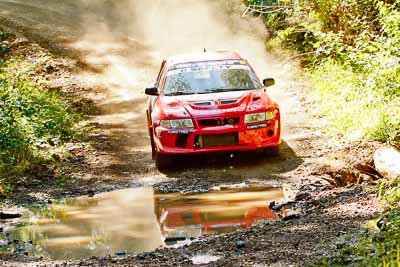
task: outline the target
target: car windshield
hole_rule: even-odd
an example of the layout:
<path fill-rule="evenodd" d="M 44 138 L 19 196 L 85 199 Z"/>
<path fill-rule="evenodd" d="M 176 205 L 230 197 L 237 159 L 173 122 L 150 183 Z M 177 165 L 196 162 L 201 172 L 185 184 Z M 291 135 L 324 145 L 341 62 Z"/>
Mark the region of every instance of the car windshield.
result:
<path fill-rule="evenodd" d="M 199 94 L 243 90 L 253 90 L 261 87 L 259 82 L 254 73 L 245 60 L 230 60 L 228 61 L 216 61 L 193 63 L 178 64 L 171 67 L 167 72 L 165 84 L 163 90 L 163 94 L 167 96 L 176 95 Z"/>

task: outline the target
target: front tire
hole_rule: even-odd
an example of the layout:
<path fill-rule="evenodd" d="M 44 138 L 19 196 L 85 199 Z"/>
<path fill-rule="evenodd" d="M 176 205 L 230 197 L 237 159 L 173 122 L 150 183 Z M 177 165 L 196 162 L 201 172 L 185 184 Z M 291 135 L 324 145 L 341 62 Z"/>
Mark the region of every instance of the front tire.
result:
<path fill-rule="evenodd" d="M 156 167 L 160 170 L 164 170 L 172 167 L 173 163 L 172 157 L 167 155 L 159 154 L 161 153 L 156 153 L 155 162 L 156 160 Z"/>

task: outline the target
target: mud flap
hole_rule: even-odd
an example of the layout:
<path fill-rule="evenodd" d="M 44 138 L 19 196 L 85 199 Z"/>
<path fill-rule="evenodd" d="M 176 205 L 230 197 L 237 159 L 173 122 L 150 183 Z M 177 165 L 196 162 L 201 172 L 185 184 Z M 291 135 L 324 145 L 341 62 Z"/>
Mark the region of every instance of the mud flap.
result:
<path fill-rule="evenodd" d="M 149 110 L 146 110 L 146 112 L 148 127 L 149 135 L 151 144 L 152 154 L 152 160 L 154 160 L 156 159 L 156 155 L 155 144 L 153 134 L 153 128 L 151 120 L 151 118 Z"/>
<path fill-rule="evenodd" d="M 150 127 L 149 130 L 150 139 L 152 152 L 152 159 L 154 160 L 156 159 L 156 155 L 155 144 L 153 134 L 153 127 Z"/>

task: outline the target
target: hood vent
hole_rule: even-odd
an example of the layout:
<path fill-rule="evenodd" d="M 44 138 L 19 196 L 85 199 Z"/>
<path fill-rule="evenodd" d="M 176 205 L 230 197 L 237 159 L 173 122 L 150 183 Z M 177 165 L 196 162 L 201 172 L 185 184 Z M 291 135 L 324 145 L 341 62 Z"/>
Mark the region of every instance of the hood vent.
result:
<path fill-rule="evenodd" d="M 213 104 L 209 101 L 205 102 L 196 102 L 192 103 L 193 105 L 198 106 L 210 106 Z"/>
<path fill-rule="evenodd" d="M 224 105 L 228 104 L 232 104 L 237 102 L 237 100 L 220 100 L 220 104 Z"/>

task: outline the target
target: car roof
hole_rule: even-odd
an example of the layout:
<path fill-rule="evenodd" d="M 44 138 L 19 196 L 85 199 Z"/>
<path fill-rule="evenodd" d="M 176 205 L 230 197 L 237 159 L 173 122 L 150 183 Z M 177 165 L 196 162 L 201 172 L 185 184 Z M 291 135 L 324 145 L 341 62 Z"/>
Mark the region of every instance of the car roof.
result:
<path fill-rule="evenodd" d="M 229 51 L 218 51 L 214 52 L 200 52 L 187 54 L 183 54 L 172 56 L 167 59 L 167 65 L 172 65 L 184 63 L 198 62 L 207 61 L 228 60 L 241 60 L 242 58 L 238 53 Z"/>

